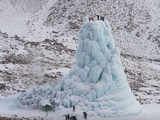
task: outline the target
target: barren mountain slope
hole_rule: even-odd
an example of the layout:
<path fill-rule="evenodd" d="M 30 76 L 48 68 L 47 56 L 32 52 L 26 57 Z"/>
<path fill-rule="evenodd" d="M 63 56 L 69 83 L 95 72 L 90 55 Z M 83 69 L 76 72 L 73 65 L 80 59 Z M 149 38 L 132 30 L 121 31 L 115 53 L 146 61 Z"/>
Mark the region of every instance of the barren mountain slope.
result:
<path fill-rule="evenodd" d="M 0 61 L 0 75 L 1 83 L 0 87 L 1 95 L 13 94 L 17 92 L 23 91 L 35 84 L 43 84 L 47 82 L 50 82 L 54 84 L 54 80 L 59 80 L 62 76 L 62 70 L 59 68 L 70 68 L 74 62 L 75 51 L 77 44 L 79 30 L 85 16 L 96 15 L 96 14 L 105 15 L 111 24 L 113 31 L 113 35 L 115 39 L 117 47 L 119 47 L 121 51 L 122 61 L 126 70 L 127 76 L 133 90 L 139 100 L 143 103 L 160 103 L 159 92 L 160 88 L 159 65 L 160 57 L 159 53 L 160 41 L 160 23 L 159 19 L 160 3 L 158 0 L 150 1 L 152 0 L 122 0 L 124 1 L 116 0 L 88 0 L 88 2 L 85 0 L 59 0 L 55 1 L 51 0 L 47 1 L 35 0 L 0 0 L 0 15 L 2 19 L 0 19 Z"/>

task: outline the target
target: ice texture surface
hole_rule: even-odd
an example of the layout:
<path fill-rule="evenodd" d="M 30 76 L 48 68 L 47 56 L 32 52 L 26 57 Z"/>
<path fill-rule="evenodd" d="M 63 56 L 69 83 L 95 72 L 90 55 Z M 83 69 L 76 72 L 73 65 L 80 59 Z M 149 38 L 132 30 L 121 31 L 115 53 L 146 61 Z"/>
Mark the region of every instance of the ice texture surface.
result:
<path fill-rule="evenodd" d="M 79 44 L 76 57 L 76 63 L 73 67 L 69 74 L 62 79 L 56 86 L 52 87 L 48 87 L 44 86 L 37 88 L 31 90 L 22 94 L 17 98 L 21 106 L 26 105 L 33 108 L 41 108 L 40 106 L 41 100 L 47 99 L 51 103 L 57 104 L 55 110 L 61 110 L 65 108 L 70 108 L 74 105 L 79 109 L 86 111 L 90 114 L 94 114 L 103 117 L 108 117 L 128 115 L 134 115 L 140 113 L 141 107 L 137 101 L 132 93 L 126 78 L 123 67 L 121 63 L 119 50 L 115 46 L 114 40 L 111 32 L 111 28 L 107 20 L 103 21 L 96 20 L 98 21 L 88 22 L 87 20 L 82 27 L 80 31 Z"/>

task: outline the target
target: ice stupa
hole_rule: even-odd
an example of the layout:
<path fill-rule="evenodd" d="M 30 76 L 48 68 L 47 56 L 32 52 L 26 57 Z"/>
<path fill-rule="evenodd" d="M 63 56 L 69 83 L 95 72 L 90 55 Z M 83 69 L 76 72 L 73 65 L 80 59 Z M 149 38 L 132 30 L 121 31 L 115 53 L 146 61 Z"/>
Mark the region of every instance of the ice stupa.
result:
<path fill-rule="evenodd" d="M 107 20 L 103 21 L 98 20 L 96 21 L 86 21 L 80 31 L 80 34 L 77 53 L 76 58 L 76 63 L 73 67 L 69 74 L 54 87 L 49 88 L 45 87 L 37 88 L 31 90 L 31 91 L 21 94 L 18 99 L 21 104 L 30 106 L 36 108 L 34 107 L 40 108 L 41 101 L 47 98 L 54 107 L 54 110 L 58 110 L 66 108 L 71 108 L 73 105 L 89 113 L 93 113 L 100 116 L 105 117 L 119 116 L 128 115 L 133 115 L 137 114 L 142 110 L 139 104 L 132 93 L 126 78 L 123 67 L 121 63 L 119 50 L 115 46 L 111 31 L 111 28 Z"/>

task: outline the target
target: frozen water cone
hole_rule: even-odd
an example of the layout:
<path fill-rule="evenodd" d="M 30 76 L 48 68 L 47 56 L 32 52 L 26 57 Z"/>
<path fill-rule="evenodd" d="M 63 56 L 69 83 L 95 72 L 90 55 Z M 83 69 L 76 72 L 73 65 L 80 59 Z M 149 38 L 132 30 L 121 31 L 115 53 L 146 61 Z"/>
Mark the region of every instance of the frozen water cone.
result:
<path fill-rule="evenodd" d="M 76 58 L 76 62 L 68 76 L 67 76 L 62 80 L 59 83 L 53 90 L 55 94 L 50 94 L 50 99 L 56 101 L 57 108 L 61 109 L 66 108 L 72 108 L 73 105 L 79 108 L 88 112 L 89 113 L 94 113 L 100 116 L 104 117 L 108 117 L 128 115 L 134 115 L 140 113 L 141 107 L 132 93 L 126 78 L 123 67 L 121 63 L 119 51 L 115 46 L 113 38 L 111 32 L 111 28 L 107 20 L 103 21 L 94 21 L 90 22 L 88 20 L 83 26 L 80 31 L 80 35 L 78 44 L 78 48 Z"/>

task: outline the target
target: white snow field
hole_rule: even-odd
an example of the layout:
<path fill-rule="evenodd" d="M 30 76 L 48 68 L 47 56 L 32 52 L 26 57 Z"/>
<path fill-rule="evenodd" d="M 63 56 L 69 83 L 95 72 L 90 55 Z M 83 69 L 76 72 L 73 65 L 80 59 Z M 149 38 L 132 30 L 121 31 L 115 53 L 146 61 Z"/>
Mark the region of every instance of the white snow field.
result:
<path fill-rule="evenodd" d="M 68 113 L 72 113 L 72 110 L 70 109 L 64 109 L 63 111 L 49 112 L 47 117 L 46 115 L 46 112 L 44 112 L 40 110 L 36 110 L 25 108 L 19 108 L 15 105 L 16 101 L 16 97 L 14 96 L 6 98 L 5 99 L 3 98 L 0 99 L 0 116 L 7 117 L 13 117 L 14 119 L 15 115 L 17 118 L 38 118 L 36 119 L 44 118 L 46 120 L 65 120 L 65 119 L 64 115 Z M 142 106 L 142 111 L 139 115 L 133 116 L 123 117 L 105 118 L 101 118 L 95 115 L 89 116 L 88 115 L 88 120 L 159 120 L 160 116 L 159 111 L 160 113 L 160 105 L 158 104 L 147 104 Z M 77 109 L 75 114 L 77 115 L 78 120 L 84 120 L 82 113 L 84 111 Z"/>

